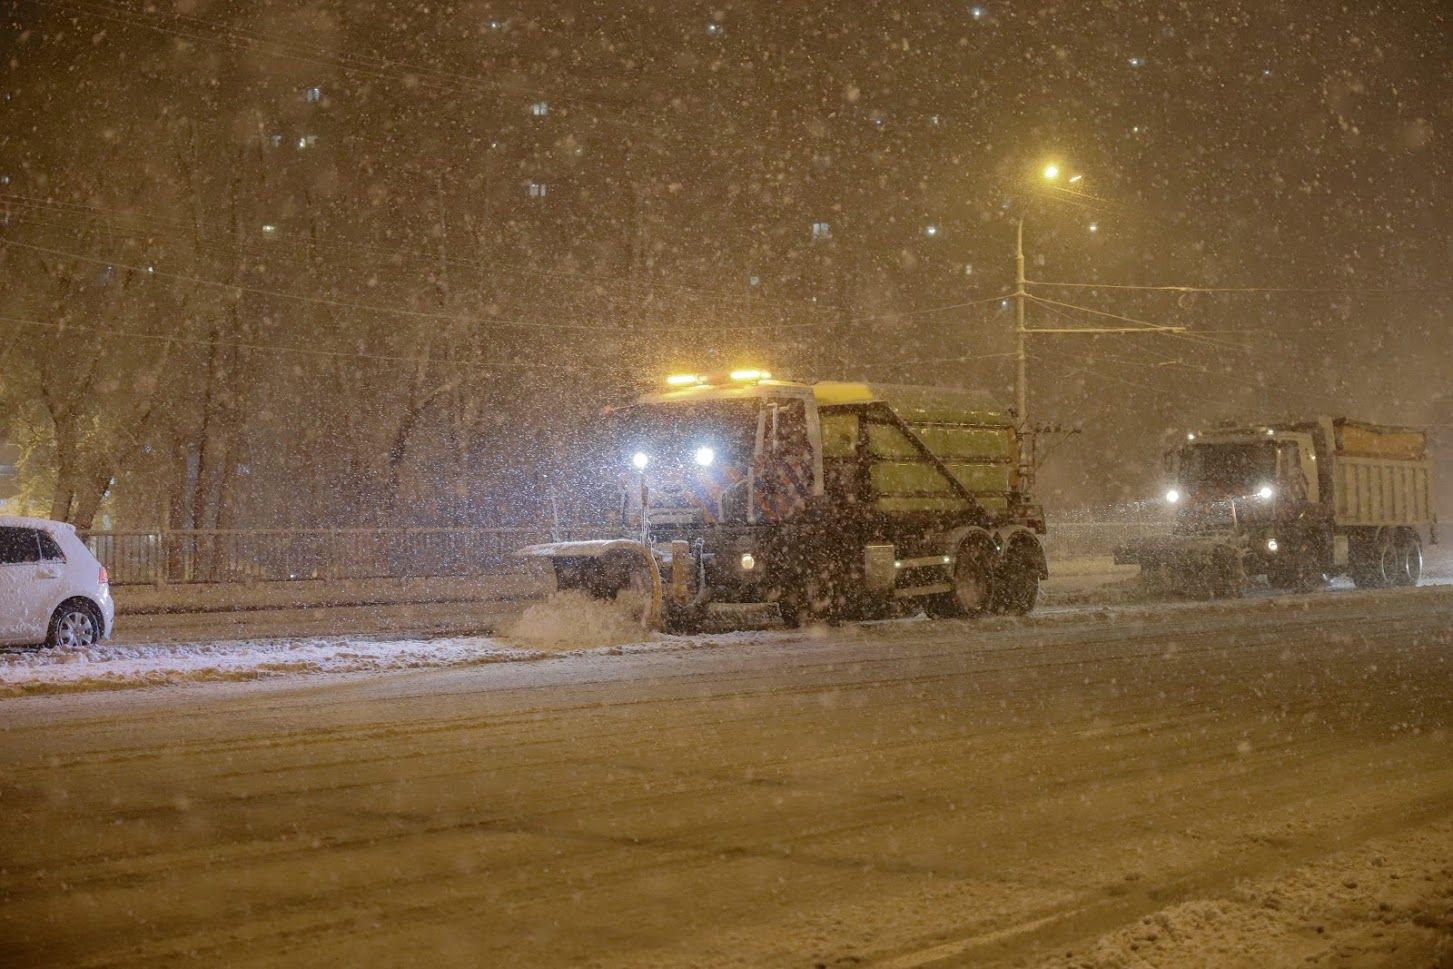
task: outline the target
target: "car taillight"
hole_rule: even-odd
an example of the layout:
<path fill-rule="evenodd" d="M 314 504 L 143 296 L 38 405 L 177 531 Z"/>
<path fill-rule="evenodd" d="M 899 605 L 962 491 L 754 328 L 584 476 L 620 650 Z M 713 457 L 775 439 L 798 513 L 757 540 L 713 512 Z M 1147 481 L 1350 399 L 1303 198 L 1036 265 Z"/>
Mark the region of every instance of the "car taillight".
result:
<path fill-rule="evenodd" d="M 109 585 L 109 578 L 107 569 L 103 565 L 99 569 L 98 583 L 103 587 Z"/>

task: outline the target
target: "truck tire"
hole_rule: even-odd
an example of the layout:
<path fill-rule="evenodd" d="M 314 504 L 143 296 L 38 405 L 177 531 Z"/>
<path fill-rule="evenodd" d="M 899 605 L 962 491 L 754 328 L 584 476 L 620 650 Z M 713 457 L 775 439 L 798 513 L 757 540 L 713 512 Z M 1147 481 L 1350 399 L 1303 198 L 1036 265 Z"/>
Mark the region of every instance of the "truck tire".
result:
<path fill-rule="evenodd" d="M 980 536 L 969 536 L 958 548 L 951 578 L 953 591 L 930 597 L 925 600 L 925 610 L 931 616 L 937 618 L 965 618 L 980 615 L 989 609 L 994 596 L 994 571 L 995 551 L 988 539 Z"/>
<path fill-rule="evenodd" d="M 1388 529 L 1379 529 L 1374 536 L 1364 536 L 1362 541 L 1356 543 L 1351 555 L 1350 572 L 1355 585 L 1359 588 L 1376 589 L 1389 587 L 1394 584 L 1401 568 L 1395 534 Z"/>
<path fill-rule="evenodd" d="M 1396 571 L 1392 577 L 1392 585 L 1410 587 L 1417 585 L 1421 577 L 1423 557 L 1420 539 L 1412 528 L 1400 528 L 1394 541 L 1394 562 Z"/>
<path fill-rule="evenodd" d="M 1013 615 L 1027 615 L 1035 606 L 1039 592 L 1040 563 L 1034 546 L 1022 540 L 1010 546 L 1001 559 L 992 590 L 992 611 Z"/>

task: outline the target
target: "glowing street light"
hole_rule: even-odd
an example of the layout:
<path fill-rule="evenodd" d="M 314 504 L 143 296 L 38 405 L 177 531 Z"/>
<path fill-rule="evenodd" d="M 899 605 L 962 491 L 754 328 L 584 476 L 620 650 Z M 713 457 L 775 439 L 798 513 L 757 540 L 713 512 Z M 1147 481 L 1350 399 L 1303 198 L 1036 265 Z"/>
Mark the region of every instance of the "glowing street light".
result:
<path fill-rule="evenodd" d="M 1061 174 L 1061 170 L 1058 164 L 1052 163 L 1048 163 L 1044 168 L 1042 173 L 1045 180 L 1050 181 L 1057 180 Z"/>

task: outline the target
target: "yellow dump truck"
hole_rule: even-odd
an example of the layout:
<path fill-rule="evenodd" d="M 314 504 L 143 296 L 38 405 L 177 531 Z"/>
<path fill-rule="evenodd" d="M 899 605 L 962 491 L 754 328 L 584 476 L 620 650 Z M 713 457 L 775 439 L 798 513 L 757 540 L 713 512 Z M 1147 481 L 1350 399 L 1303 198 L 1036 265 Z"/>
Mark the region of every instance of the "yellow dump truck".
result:
<path fill-rule="evenodd" d="M 935 616 L 967 616 L 989 611 L 1025 613 L 1032 609 L 1048 567 L 1038 536 L 1045 532 L 1044 514 L 1025 491 L 1019 432 L 1011 416 L 978 395 L 958 390 L 845 382 L 806 383 L 775 379 L 758 371 L 671 377 L 665 390 L 606 413 L 601 477 L 620 475 L 619 537 L 531 546 L 519 554 L 551 560 L 559 587 L 637 602 L 648 627 L 687 630 L 709 623 L 754 622 L 765 610 L 792 626 L 812 617 L 852 619 L 920 607 Z"/>
<path fill-rule="evenodd" d="M 1226 426 L 1191 432 L 1167 452 L 1165 465 L 1170 481 L 1165 500 L 1177 508 L 1171 535 L 1140 540 L 1115 549 L 1116 562 L 1138 564 L 1179 588 L 1212 596 L 1238 596 L 1248 575 L 1265 575 L 1272 586 L 1306 590 L 1320 585 L 1326 576 L 1348 574 L 1359 587 L 1416 586 L 1422 572 L 1422 536 L 1436 540 L 1431 463 L 1424 431 L 1379 425 L 1343 418 L 1323 417 L 1287 423 Z"/>

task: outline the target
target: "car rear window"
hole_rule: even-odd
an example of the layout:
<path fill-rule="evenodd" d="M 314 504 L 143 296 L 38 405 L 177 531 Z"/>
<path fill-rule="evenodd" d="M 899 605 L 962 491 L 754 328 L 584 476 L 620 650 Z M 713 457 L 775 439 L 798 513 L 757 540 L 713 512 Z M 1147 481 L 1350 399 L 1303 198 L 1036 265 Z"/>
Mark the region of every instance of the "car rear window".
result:
<path fill-rule="evenodd" d="M 41 559 L 45 561 L 65 561 L 65 556 L 60 546 L 50 534 L 43 530 L 37 531 Z"/>
<path fill-rule="evenodd" d="M 38 532 L 34 529 L 11 526 L 0 526 L 0 564 L 26 563 L 40 561 L 40 544 L 38 540 Z"/>

